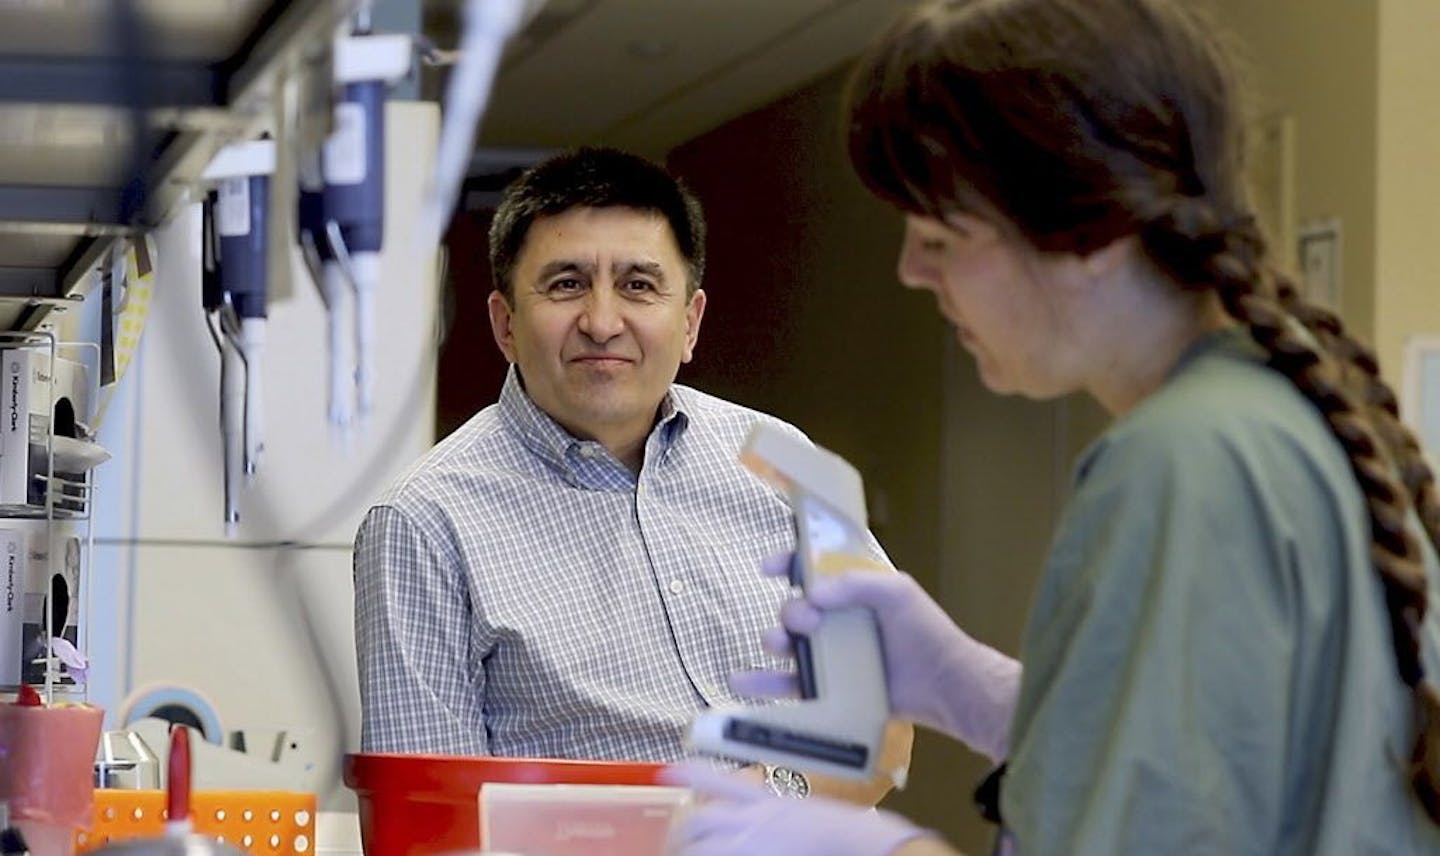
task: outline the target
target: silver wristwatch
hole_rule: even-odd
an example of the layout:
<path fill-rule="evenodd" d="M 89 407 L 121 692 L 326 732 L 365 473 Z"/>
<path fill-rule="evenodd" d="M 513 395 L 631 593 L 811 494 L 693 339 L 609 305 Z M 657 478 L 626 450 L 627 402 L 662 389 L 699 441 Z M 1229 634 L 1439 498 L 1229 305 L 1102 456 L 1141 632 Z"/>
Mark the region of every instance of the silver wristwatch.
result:
<path fill-rule="evenodd" d="M 773 794 L 783 798 L 802 799 L 808 797 L 810 793 L 810 783 L 804 774 L 794 769 L 766 764 L 764 768 L 764 782 Z"/>

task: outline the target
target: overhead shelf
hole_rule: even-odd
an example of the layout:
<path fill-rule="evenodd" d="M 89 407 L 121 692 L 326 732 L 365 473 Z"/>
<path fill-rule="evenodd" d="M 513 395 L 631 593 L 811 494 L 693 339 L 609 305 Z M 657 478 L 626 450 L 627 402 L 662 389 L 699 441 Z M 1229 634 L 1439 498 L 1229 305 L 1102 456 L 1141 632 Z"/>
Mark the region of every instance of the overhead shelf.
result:
<path fill-rule="evenodd" d="M 81 300 L 89 287 L 86 275 L 119 240 L 161 224 L 222 144 L 251 133 L 271 110 L 276 75 L 300 61 L 305 50 L 324 45 L 355 4 L 349 0 L 42 0 L 0 7 L 0 329 L 33 330 L 54 307 Z"/>

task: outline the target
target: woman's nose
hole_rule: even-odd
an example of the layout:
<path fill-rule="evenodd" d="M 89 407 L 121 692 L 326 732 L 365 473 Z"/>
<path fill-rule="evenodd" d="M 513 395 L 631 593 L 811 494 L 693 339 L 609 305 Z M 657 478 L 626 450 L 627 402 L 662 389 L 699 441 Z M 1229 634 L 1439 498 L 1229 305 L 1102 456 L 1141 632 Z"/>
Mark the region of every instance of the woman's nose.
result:
<path fill-rule="evenodd" d="M 907 217 L 904 226 L 904 236 L 900 240 L 900 257 L 896 262 L 896 276 L 905 288 L 929 288 L 935 281 L 935 265 L 922 251 L 923 247 L 922 236 L 918 235 L 911 219 Z"/>
<path fill-rule="evenodd" d="M 905 287 L 915 289 L 927 289 L 934 280 L 933 269 L 929 262 L 924 260 L 918 250 L 918 243 L 907 228 L 906 234 L 902 242 L 896 269 L 898 279 Z"/>

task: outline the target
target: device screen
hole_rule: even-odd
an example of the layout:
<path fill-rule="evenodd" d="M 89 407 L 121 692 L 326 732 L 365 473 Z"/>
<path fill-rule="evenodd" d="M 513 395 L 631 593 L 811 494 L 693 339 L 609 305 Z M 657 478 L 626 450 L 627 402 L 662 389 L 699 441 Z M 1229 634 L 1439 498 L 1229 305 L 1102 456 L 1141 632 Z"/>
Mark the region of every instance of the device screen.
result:
<path fill-rule="evenodd" d="M 832 573 L 870 564 L 869 553 L 854 524 L 823 501 L 807 495 L 803 496 L 796 515 L 800 530 L 800 541 L 810 573 Z"/>

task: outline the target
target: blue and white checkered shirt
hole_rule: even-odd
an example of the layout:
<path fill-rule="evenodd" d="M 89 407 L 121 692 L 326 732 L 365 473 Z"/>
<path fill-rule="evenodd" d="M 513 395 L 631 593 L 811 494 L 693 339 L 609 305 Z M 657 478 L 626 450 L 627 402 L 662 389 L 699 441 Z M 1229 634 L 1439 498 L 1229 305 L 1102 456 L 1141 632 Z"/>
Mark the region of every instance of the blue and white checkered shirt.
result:
<path fill-rule="evenodd" d="M 760 648 L 761 633 L 775 623 L 788 586 L 758 573 L 762 557 L 794 547 L 792 516 L 786 500 L 738 464 L 737 456 L 752 425 L 780 421 L 677 384 L 671 387 L 647 443 L 639 478 L 596 442 L 576 440 L 533 404 L 512 368 L 497 404 L 487 407 L 429 453 L 371 509 L 357 536 L 355 556 L 356 623 L 364 750 L 517 756 L 670 761 L 683 756 L 682 737 L 693 716 L 710 705 L 733 702 L 725 677 L 736 669 L 783 665 Z"/>

